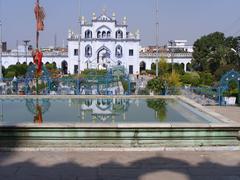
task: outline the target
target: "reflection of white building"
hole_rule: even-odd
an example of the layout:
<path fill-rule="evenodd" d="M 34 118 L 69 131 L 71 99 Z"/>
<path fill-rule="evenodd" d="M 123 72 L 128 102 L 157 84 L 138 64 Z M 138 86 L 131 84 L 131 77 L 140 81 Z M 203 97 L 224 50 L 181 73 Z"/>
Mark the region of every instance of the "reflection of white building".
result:
<path fill-rule="evenodd" d="M 85 100 L 85 102 L 81 104 L 82 118 L 84 121 L 85 117 L 85 112 L 90 112 L 92 117 L 92 118 L 96 118 L 96 120 L 105 121 L 112 119 L 110 120 L 115 120 L 116 116 L 118 116 L 122 115 L 124 120 L 126 115 L 127 114 L 125 114 L 128 108 L 129 104 L 129 100 L 121 99 L 87 99 L 89 100 Z"/>
<path fill-rule="evenodd" d="M 120 24 L 116 19 L 114 12 L 111 18 L 105 14 L 107 13 L 102 13 L 102 15 L 98 17 L 93 12 L 91 23 L 88 23 L 86 19 L 83 16 L 81 20 L 81 24 L 80 61 L 81 61 L 80 68 L 81 71 L 85 69 L 92 68 L 97 69 L 110 68 L 117 65 L 124 65 L 130 74 L 139 72 L 139 62 L 140 40 L 140 35 L 138 30 L 135 34 L 128 32 L 127 27 L 127 19 L 125 16 Z M 68 40 L 68 52 L 70 67 L 70 72 L 78 72 L 78 36 L 73 33 L 74 32 L 69 31 Z"/>

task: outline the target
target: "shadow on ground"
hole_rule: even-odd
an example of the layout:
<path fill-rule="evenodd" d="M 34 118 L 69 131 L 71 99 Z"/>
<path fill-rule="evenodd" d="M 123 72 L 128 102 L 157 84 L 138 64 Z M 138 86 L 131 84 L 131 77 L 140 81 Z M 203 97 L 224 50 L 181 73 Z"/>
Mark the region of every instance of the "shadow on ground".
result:
<path fill-rule="evenodd" d="M 73 159 L 68 162 L 57 163 L 52 165 L 39 164 L 31 159 L 20 162 L 5 163 L 6 159 L 11 157 L 11 153 L 0 153 L 0 179 L 3 180 L 50 180 L 123 180 L 156 180 L 160 179 L 173 180 L 175 179 L 180 180 L 240 180 L 240 164 L 233 166 L 228 166 L 211 162 L 207 160 L 193 165 L 185 161 L 174 158 L 168 158 L 159 156 L 140 159 L 124 164 L 118 163 L 111 160 L 105 163 L 101 163 L 95 166 L 91 165 L 83 166 L 84 162 L 78 162 Z M 83 160 L 87 163 L 87 158 L 91 159 L 91 155 Z"/>

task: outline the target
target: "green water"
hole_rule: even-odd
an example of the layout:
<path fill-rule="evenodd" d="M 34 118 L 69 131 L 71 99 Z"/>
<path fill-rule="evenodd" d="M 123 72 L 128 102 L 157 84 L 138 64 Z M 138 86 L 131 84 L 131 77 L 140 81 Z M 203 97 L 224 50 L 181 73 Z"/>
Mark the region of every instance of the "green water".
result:
<path fill-rule="evenodd" d="M 217 123 L 219 121 L 178 100 L 147 99 L 42 99 L 36 100 L 30 99 L 20 100 L 0 99 L 0 125 L 11 125 L 35 123 L 40 124 L 55 123 L 59 124 L 68 123 L 98 123 L 102 124 L 129 123 Z"/>

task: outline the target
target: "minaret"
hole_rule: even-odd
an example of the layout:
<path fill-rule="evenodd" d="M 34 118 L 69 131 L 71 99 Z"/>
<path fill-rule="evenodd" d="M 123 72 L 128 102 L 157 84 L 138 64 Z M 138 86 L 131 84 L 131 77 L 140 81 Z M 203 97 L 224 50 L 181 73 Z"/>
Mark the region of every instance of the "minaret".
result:
<path fill-rule="evenodd" d="M 115 21 L 116 19 L 116 15 L 114 11 L 112 14 L 112 20 Z"/>

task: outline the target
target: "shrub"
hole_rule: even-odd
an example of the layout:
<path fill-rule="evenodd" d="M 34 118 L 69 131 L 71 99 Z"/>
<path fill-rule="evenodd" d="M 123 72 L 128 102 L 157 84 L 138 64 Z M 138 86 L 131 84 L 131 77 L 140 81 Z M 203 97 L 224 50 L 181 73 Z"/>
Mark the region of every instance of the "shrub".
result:
<path fill-rule="evenodd" d="M 185 84 L 189 84 L 193 86 L 198 86 L 200 83 L 200 77 L 198 73 L 196 72 L 192 72 L 188 73 L 185 73 L 181 78 L 181 82 Z"/>
<path fill-rule="evenodd" d="M 201 72 L 199 73 L 200 77 L 200 82 L 202 85 L 206 85 L 209 86 L 213 85 L 214 81 L 214 78 L 212 74 L 211 73 Z"/>
<path fill-rule="evenodd" d="M 177 72 L 173 71 L 174 72 L 170 74 L 167 79 L 168 81 L 168 86 L 171 87 L 177 87 L 181 86 L 180 77 L 180 76 Z"/>

